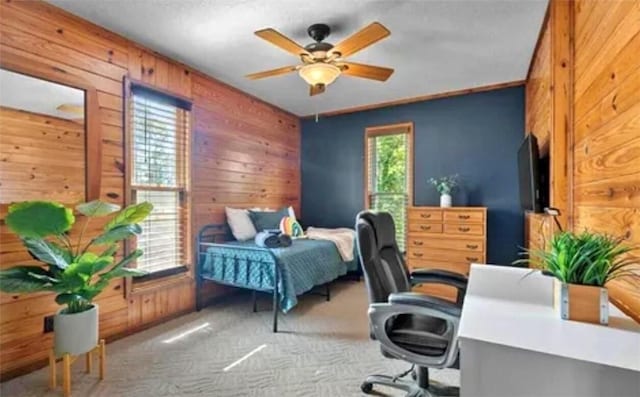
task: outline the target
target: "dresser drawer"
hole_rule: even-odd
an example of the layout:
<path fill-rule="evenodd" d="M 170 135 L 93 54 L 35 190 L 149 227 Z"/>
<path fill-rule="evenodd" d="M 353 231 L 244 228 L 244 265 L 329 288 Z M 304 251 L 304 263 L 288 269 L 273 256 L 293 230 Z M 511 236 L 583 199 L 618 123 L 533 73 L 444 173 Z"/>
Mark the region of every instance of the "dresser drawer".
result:
<path fill-rule="evenodd" d="M 410 222 L 409 225 L 409 232 L 428 233 L 443 233 L 443 225 L 440 223 L 414 223 Z"/>
<path fill-rule="evenodd" d="M 447 249 L 458 251 L 471 252 L 485 252 L 484 240 L 480 239 L 463 239 L 439 238 L 409 234 L 406 243 L 406 247 L 419 248 L 424 248 Z"/>
<path fill-rule="evenodd" d="M 443 219 L 442 210 L 429 208 L 425 208 L 413 207 L 414 208 L 409 208 L 408 215 L 410 222 L 431 222 L 433 221 L 438 222 Z"/>
<path fill-rule="evenodd" d="M 480 263 L 484 262 L 484 253 L 463 252 L 448 250 L 425 248 L 420 249 L 408 247 L 407 258 L 410 263 L 418 263 L 423 260 L 426 264 L 430 261 L 466 263 Z"/>
<path fill-rule="evenodd" d="M 458 224 L 444 224 L 444 233 L 458 235 L 471 235 L 480 236 L 484 235 L 485 228 L 483 224 L 473 224 L 462 223 Z"/>
<path fill-rule="evenodd" d="M 465 223 L 484 223 L 484 211 L 480 210 L 450 210 L 444 212 L 444 223 L 458 223 L 460 222 Z"/>
<path fill-rule="evenodd" d="M 412 272 L 413 270 L 426 269 L 432 269 L 445 270 L 461 274 L 468 276 L 470 269 L 470 263 L 466 262 L 450 262 L 428 261 L 421 262 L 419 261 L 414 261 L 413 265 L 410 267 Z"/>

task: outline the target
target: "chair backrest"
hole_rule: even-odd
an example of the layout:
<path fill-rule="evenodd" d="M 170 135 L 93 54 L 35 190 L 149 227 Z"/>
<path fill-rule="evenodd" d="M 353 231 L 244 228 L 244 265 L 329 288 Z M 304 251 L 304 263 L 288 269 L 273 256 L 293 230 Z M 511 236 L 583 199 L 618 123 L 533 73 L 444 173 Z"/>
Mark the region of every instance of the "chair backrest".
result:
<path fill-rule="evenodd" d="M 388 212 L 379 212 L 363 211 L 356 216 L 356 233 L 358 252 L 364 273 L 370 303 L 376 303 L 387 302 L 389 294 L 399 292 L 409 292 L 411 288 L 408 271 L 401 253 L 398 248 L 395 238 L 395 227 L 393 219 Z"/>

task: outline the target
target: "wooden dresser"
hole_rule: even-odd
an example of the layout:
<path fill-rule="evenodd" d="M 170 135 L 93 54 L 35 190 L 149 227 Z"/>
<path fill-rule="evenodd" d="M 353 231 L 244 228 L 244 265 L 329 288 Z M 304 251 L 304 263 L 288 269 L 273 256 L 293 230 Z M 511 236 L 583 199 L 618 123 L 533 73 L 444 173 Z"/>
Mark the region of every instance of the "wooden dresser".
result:
<path fill-rule="evenodd" d="M 487 209 L 483 207 L 453 207 L 449 208 L 433 207 L 408 207 L 407 263 L 410 269 L 433 268 L 448 270 L 468 275 L 471 263 L 486 263 L 486 237 Z M 416 290 L 452 300 L 456 298 L 456 288 L 440 285 L 424 285 L 415 288 Z"/>

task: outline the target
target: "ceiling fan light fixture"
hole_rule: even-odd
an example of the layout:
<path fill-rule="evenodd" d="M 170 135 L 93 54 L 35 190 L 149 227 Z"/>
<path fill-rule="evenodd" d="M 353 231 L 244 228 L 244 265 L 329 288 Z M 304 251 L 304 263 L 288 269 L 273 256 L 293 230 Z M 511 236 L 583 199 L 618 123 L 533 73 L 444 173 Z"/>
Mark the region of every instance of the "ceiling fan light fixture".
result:
<path fill-rule="evenodd" d="M 309 85 L 314 86 L 318 84 L 322 84 L 326 86 L 334 82 L 341 72 L 340 68 L 332 64 L 324 63 L 318 63 L 310 64 L 302 66 L 299 70 L 300 77 L 306 81 Z"/>
<path fill-rule="evenodd" d="M 345 58 L 374 44 L 390 35 L 390 31 L 378 22 L 373 22 L 335 45 L 324 41 L 329 36 L 331 29 L 327 24 L 314 24 L 308 28 L 308 34 L 315 41 L 303 47 L 290 38 L 271 28 L 264 29 L 254 32 L 257 36 L 295 56 L 301 61 L 303 65 L 293 65 L 264 71 L 247 75 L 248 79 L 254 80 L 286 74 L 297 70 L 300 76 L 309 86 L 309 95 L 313 96 L 324 93 L 327 86 L 331 84 L 341 75 L 380 81 L 387 81 L 394 69 L 352 62 L 348 62 Z"/>

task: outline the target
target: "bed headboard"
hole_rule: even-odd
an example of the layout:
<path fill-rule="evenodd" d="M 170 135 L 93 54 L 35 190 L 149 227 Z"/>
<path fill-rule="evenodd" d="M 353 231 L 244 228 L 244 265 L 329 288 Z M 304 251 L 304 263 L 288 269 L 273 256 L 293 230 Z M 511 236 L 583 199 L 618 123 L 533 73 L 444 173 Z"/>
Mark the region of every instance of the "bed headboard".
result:
<path fill-rule="evenodd" d="M 229 227 L 226 222 L 219 224 L 208 224 L 201 228 L 198 234 L 198 246 L 200 246 L 200 243 L 222 243 L 232 241 L 234 240 L 234 238 Z"/>

